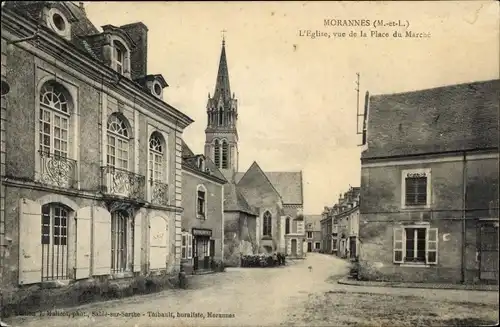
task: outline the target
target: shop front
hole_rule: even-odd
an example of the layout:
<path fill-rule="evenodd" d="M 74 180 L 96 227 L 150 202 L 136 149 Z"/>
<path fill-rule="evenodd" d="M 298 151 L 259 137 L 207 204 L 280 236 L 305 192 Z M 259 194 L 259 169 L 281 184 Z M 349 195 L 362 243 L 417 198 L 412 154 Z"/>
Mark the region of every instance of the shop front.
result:
<path fill-rule="evenodd" d="M 212 268 L 214 260 L 215 252 L 215 240 L 212 239 L 212 230 L 206 229 L 192 228 L 193 242 L 193 269 L 196 271 L 204 270 L 208 270 Z"/>

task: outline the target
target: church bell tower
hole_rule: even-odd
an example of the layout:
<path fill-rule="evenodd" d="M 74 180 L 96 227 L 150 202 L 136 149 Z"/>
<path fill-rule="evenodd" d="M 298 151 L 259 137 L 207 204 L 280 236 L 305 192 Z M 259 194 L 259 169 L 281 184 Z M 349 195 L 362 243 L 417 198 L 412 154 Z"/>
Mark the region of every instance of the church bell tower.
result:
<path fill-rule="evenodd" d="M 215 88 L 213 96 L 208 93 L 207 110 L 207 126 L 205 132 L 206 136 L 205 149 L 205 156 L 211 159 L 220 170 L 229 182 L 234 182 L 235 173 L 238 171 L 238 144 L 237 121 L 238 116 L 237 105 L 237 100 L 231 92 L 225 46 L 225 40 L 223 37 L 222 46 Z"/>

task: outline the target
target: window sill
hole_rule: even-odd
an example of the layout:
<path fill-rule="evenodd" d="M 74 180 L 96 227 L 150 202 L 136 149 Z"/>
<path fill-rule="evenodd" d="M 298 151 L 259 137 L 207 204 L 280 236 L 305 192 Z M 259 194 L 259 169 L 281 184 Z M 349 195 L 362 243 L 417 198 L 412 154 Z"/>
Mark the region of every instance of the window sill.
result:
<path fill-rule="evenodd" d="M 197 217 L 197 219 L 204 220 L 206 220 L 206 216 L 198 214 Z"/>
<path fill-rule="evenodd" d="M 407 262 L 409 263 L 394 263 L 402 267 L 419 268 L 426 268 L 431 267 L 431 264 L 421 263 L 413 263 Z"/>
<path fill-rule="evenodd" d="M 418 211 L 424 209 L 430 210 L 431 208 L 430 204 L 428 205 L 418 205 L 412 206 L 404 205 L 400 208 L 403 210 L 408 211 Z"/>
<path fill-rule="evenodd" d="M 127 271 L 128 272 L 112 273 L 111 275 L 111 279 L 116 279 L 129 278 L 134 276 L 133 272 Z"/>

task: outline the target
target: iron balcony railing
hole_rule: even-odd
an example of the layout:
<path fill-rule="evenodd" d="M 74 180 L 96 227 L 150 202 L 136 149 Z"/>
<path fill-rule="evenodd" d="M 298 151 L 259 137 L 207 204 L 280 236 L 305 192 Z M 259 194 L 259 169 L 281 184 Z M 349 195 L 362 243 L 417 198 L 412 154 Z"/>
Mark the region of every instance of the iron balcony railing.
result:
<path fill-rule="evenodd" d="M 77 184 L 77 179 L 76 175 L 77 169 L 77 161 L 66 157 L 43 151 L 39 151 L 40 157 L 40 167 L 39 182 L 44 184 L 67 188 L 74 188 Z"/>
<path fill-rule="evenodd" d="M 151 188 L 151 202 L 152 204 L 161 205 L 165 206 L 168 205 L 168 184 L 158 181 L 154 180 L 150 180 Z"/>
<path fill-rule="evenodd" d="M 145 196 L 145 177 L 141 175 L 122 169 L 111 166 L 101 167 L 102 181 L 102 191 L 107 194 L 120 196 L 132 199 L 140 200 L 144 200 Z"/>

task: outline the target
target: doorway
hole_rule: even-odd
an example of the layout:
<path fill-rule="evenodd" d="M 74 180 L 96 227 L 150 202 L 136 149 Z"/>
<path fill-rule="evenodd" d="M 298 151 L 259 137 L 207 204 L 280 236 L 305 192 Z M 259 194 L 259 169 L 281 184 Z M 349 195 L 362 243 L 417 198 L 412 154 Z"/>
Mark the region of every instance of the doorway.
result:
<path fill-rule="evenodd" d="M 498 252 L 498 244 L 499 240 L 498 235 L 498 223 L 485 223 L 480 226 L 480 245 L 479 249 L 480 265 L 480 280 L 492 282 L 498 281 L 498 267 L 499 263 Z"/>
<path fill-rule="evenodd" d="M 296 254 L 297 256 L 297 241 L 296 239 L 292 239 L 291 242 L 291 254 L 295 256 Z"/>
<path fill-rule="evenodd" d="M 210 240 L 209 237 L 197 236 L 193 239 L 193 247 L 194 251 L 193 255 L 194 263 L 194 270 L 204 269 L 208 269 L 210 260 L 209 251 L 209 244 Z"/>
<path fill-rule="evenodd" d="M 307 249 L 308 252 L 312 252 L 312 242 L 308 242 Z"/>

